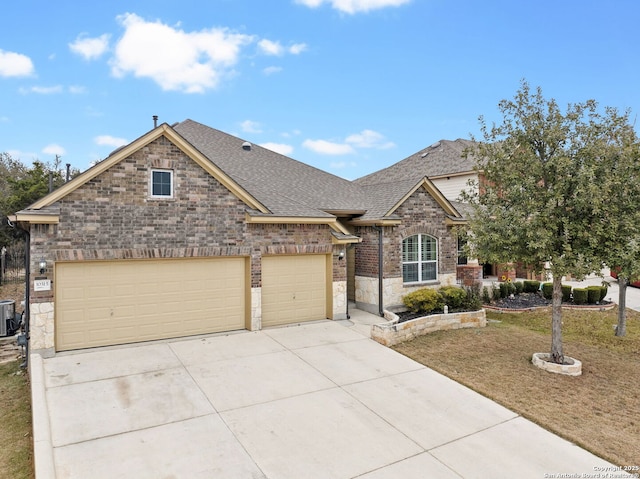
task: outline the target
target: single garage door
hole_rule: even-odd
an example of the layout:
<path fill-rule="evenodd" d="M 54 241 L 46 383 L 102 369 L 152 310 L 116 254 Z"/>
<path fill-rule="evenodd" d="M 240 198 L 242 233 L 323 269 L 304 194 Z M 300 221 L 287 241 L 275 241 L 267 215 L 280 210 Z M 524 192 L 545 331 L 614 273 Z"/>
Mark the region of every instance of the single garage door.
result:
<path fill-rule="evenodd" d="M 56 347 L 58 351 L 137 342 L 241 329 L 245 329 L 245 258 L 198 258 L 194 259 L 182 259 L 107 261 L 56 263 L 55 269 Z"/>
<path fill-rule="evenodd" d="M 295 256 L 267 256 L 262 258 L 262 326 L 266 327 L 327 318 L 327 255 L 297 255 Z"/>

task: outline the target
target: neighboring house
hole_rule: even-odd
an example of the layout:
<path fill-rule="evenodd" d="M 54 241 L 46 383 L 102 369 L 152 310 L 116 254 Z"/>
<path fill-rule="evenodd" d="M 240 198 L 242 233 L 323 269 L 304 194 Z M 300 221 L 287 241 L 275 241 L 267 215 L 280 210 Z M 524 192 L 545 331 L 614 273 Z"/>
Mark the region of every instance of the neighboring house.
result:
<path fill-rule="evenodd" d="M 257 330 L 265 327 L 322 319 L 342 319 L 348 316 L 347 295 L 360 307 L 380 314 L 383 307 L 399 305 L 403 295 L 419 287 L 456 283 L 457 243 L 451 227 L 465 222 L 458 210 L 425 175 L 385 182 L 351 182 L 190 120 L 173 125 L 161 124 L 10 219 L 29 232 L 30 252 L 28 315 L 30 319 L 30 348 L 43 353 L 244 329 Z"/>

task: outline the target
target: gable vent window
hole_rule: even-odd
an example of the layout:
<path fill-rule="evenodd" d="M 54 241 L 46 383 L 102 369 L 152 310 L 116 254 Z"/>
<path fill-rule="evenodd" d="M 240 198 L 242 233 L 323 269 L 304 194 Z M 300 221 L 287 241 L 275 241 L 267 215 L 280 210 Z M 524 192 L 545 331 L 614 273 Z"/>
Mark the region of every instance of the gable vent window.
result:
<path fill-rule="evenodd" d="M 151 197 L 166 198 L 173 198 L 173 171 L 169 170 L 155 170 L 151 170 Z"/>
<path fill-rule="evenodd" d="M 402 259 L 403 283 L 417 283 L 437 280 L 437 260 L 438 250 L 437 239 L 429 235 L 423 234 L 419 234 L 404 239 L 402 245 Z"/>

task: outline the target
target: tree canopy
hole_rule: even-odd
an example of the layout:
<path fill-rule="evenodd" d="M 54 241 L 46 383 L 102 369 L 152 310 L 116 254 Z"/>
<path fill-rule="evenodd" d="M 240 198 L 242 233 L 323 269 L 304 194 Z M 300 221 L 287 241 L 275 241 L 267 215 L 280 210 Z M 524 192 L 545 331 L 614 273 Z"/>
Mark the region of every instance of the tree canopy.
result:
<path fill-rule="evenodd" d="M 551 360 L 560 363 L 564 361 L 561 330 L 561 278 L 568 274 L 579 277 L 601 270 L 604 259 L 602 241 L 610 233 L 608 190 L 603 191 L 603 181 L 611 176 L 611 171 L 626 143 L 636 141 L 627 114 L 611 108 L 600 109 L 594 100 L 571 104 L 563 112 L 554 99 L 546 100 L 540 87 L 532 91 L 527 82 L 523 81 L 513 100 L 502 100 L 499 104 L 503 122 L 489 126 L 481 116 L 480 121 L 483 138 L 472 153 L 477 159 L 478 182 L 462 196 L 473 207 L 470 222 L 472 253 L 484 262 L 501 263 L 520 262 L 539 272 L 547 265 L 553 277 L 554 288 L 553 299 Z"/>

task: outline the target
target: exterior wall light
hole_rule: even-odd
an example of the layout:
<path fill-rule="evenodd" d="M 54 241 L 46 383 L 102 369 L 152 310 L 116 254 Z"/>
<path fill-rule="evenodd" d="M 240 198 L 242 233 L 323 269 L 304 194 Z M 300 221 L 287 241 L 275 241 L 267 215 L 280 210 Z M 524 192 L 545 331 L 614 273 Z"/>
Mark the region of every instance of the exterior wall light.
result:
<path fill-rule="evenodd" d="M 339 252 L 338 257 L 339 260 L 343 260 L 345 255 L 345 254 L 344 250 L 343 250 Z"/>
<path fill-rule="evenodd" d="M 43 258 L 39 261 L 40 274 L 44 274 L 46 272 L 47 268 L 47 263 L 45 259 Z"/>

